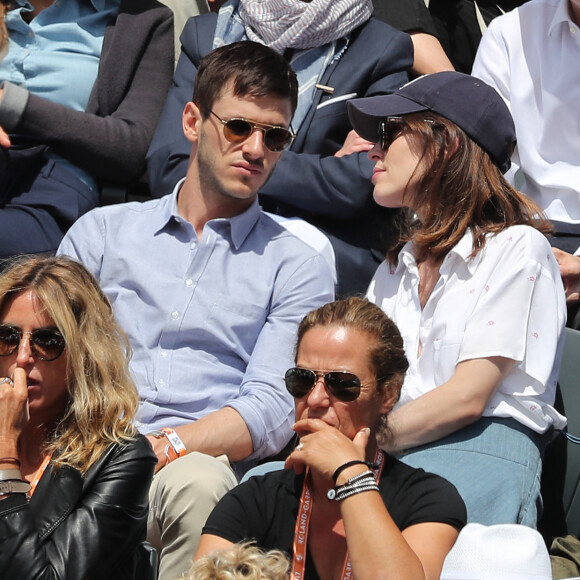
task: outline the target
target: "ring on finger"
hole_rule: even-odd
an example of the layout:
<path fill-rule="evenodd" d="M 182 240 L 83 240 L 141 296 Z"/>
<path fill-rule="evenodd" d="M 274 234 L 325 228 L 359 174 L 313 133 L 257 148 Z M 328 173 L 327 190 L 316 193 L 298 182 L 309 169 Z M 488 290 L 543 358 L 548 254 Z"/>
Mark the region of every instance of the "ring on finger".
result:
<path fill-rule="evenodd" d="M 10 386 L 14 387 L 14 383 L 12 379 L 8 377 L 7 377 L 0 379 L 0 385 L 6 383 L 10 384 Z"/>
<path fill-rule="evenodd" d="M 296 447 L 296 451 L 302 451 L 304 447 L 304 445 L 301 441 Z"/>

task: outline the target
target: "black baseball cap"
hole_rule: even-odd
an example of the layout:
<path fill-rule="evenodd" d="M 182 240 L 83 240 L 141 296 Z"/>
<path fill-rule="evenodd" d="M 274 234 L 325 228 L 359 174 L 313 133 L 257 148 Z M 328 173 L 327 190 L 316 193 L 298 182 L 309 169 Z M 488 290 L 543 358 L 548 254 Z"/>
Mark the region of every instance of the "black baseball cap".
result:
<path fill-rule="evenodd" d="M 463 73 L 452 71 L 445 71 L 420 77 L 410 82 L 391 94 L 351 100 L 347 104 L 350 122 L 357 133 L 368 141 L 377 142 L 380 122 L 390 116 L 400 116 L 422 111 L 432 111 L 448 119 L 457 125 L 490 155 L 489 156 L 504 174 L 511 166 L 510 156 L 516 141 L 515 125 L 509 109 L 497 91 L 481 80 Z"/>

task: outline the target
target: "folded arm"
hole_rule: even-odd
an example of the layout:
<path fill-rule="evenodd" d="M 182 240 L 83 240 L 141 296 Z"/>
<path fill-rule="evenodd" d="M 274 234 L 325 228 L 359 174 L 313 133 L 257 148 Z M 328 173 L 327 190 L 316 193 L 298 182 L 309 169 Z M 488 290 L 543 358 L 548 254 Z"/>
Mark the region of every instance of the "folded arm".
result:
<path fill-rule="evenodd" d="M 170 83 L 173 66 L 173 16 L 164 6 L 136 14 L 120 12 L 111 36 L 105 35 L 99 73 L 86 111 L 78 111 L 30 93 L 22 87 L 7 82 L 0 108 L 0 123 L 6 132 L 16 134 L 29 141 L 50 145 L 54 151 L 85 170 L 102 179 L 124 182 L 138 178 L 145 169 L 145 155 L 153 134 Z M 113 62 L 120 52 L 134 54 L 133 71 L 120 70 Z M 131 75 L 130 80 L 115 78 L 121 74 Z M 119 88 L 125 81 L 127 85 L 122 95 Z M 141 45 L 137 45 L 136 39 L 141 39 Z M 105 102 L 104 93 L 110 101 Z M 143 32 L 142 27 L 150 28 Z"/>
<path fill-rule="evenodd" d="M 394 453 L 438 440 L 474 422 L 481 417 L 488 403 L 516 362 L 507 358 L 497 356 L 469 360 L 458 363 L 454 374 L 449 381 L 417 398 L 392 412 L 389 418 L 393 437 L 392 442 L 388 447 L 389 452 Z"/>
<path fill-rule="evenodd" d="M 286 370 L 292 365 L 293 349 L 298 324 L 306 313 L 332 300 L 334 295 L 332 275 L 324 258 L 318 255 L 306 259 L 296 270 L 286 272 L 287 279 L 274 289 L 270 311 L 254 347 L 237 397 L 225 403 L 224 407 L 196 421 L 175 429 L 186 445 L 188 452 L 197 451 L 216 456 L 226 454 L 231 462 L 238 461 L 251 457 L 257 459 L 267 457 L 281 450 L 292 435 L 291 426 L 294 409 L 293 400 L 284 387 L 283 377 Z M 152 441 L 160 462 L 160 467 L 165 463 L 164 448 L 167 441 Z"/>

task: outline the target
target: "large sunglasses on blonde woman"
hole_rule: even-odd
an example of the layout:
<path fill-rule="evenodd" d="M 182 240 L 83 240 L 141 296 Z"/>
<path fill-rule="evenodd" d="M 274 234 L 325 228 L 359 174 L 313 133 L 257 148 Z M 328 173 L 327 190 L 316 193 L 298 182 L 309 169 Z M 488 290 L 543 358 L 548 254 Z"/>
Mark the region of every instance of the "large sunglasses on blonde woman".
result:
<path fill-rule="evenodd" d="M 301 398 L 305 396 L 312 390 L 319 378 L 323 379 L 327 389 L 335 398 L 343 402 L 351 402 L 357 399 L 363 385 L 355 374 L 344 371 L 316 371 L 298 367 L 294 367 L 287 371 L 284 378 L 286 387 L 290 394 L 296 398 Z"/>
<path fill-rule="evenodd" d="M 230 143 L 241 143 L 250 137 L 253 132 L 257 130 L 263 131 L 264 135 L 264 144 L 271 152 L 279 152 L 284 150 L 290 146 L 295 137 L 292 131 L 282 126 L 271 125 L 258 123 L 241 118 L 232 118 L 227 120 L 221 119 L 214 111 L 209 112 L 216 117 L 223 127 L 224 136 Z"/>
<path fill-rule="evenodd" d="M 4 324 L 0 324 L 0 356 L 8 356 L 13 354 L 17 351 L 25 334 L 29 336 L 30 347 L 34 356 L 43 361 L 53 361 L 60 357 L 64 350 L 66 345 L 64 338 L 58 330 L 49 328 L 43 329 L 38 329 L 31 332 L 24 332 L 19 328 L 15 326 Z"/>

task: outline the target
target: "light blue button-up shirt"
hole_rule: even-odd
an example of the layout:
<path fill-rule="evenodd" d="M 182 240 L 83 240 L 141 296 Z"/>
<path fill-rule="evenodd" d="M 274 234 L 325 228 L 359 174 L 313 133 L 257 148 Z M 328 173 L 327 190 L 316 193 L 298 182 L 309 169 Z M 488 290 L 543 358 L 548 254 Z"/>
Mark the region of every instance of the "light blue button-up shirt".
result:
<path fill-rule="evenodd" d="M 79 111 L 85 110 L 97 75 L 105 30 L 108 23 L 118 12 L 120 0 L 56 0 L 28 23 L 22 18 L 22 14 L 33 10 L 32 5 L 25 0 L 16 0 L 16 8 L 7 13 L 6 22 L 10 40 L 7 53 L 0 65 L 0 81 L 8 81 L 27 89 L 31 93 Z M 73 172 L 90 186 L 95 187 L 93 178 L 80 169 L 66 161 L 62 160 L 68 169 Z"/>
<path fill-rule="evenodd" d="M 10 39 L 8 52 L 0 66 L 0 81 L 6 80 L 25 87 L 34 94 L 81 111 L 85 110 L 97 74 L 105 29 L 112 16 L 118 12 L 120 0 L 57 0 L 28 23 L 23 20 L 22 14 L 33 10 L 32 5 L 25 0 L 16 0 L 17 7 L 6 15 L 6 23 Z"/>
<path fill-rule="evenodd" d="M 270 455 L 281 449 L 291 436 L 290 426 L 294 420 L 294 404 L 284 386 L 283 375 L 293 363 L 293 351 L 298 323 L 306 313 L 333 299 L 334 286 L 331 272 L 324 258 L 261 211 L 256 200 L 248 210 L 232 219 L 215 219 L 206 223 L 199 241 L 193 226 L 177 214 L 178 185 L 172 195 L 145 203 L 131 203 L 95 209 L 79 219 L 65 237 L 58 251 L 81 261 L 100 281 L 102 288 L 113 304 L 118 321 L 128 334 L 133 348 L 132 368 L 140 393 L 139 429 L 146 432 L 165 426 L 180 426 L 226 406 L 234 408 L 244 419 L 252 437 L 255 459 Z"/>

